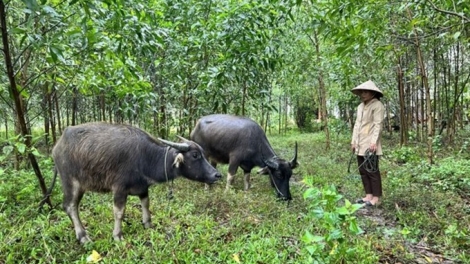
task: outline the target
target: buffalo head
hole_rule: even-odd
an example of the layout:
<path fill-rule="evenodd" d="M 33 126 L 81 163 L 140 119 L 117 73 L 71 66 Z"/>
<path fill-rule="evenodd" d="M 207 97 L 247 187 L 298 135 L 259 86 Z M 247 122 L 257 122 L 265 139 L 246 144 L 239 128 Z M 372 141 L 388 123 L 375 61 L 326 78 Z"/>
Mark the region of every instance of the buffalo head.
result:
<path fill-rule="evenodd" d="M 169 141 L 159 138 L 159 141 L 168 146 L 173 148 L 177 150 L 174 157 L 172 166 L 176 168 L 179 174 L 189 179 L 206 183 L 211 184 L 220 179 L 221 175 L 206 159 L 203 154 L 203 149 L 196 143 L 192 141 L 186 139 L 182 137 L 179 137 L 182 142 L 178 143 Z"/>
<path fill-rule="evenodd" d="M 275 189 L 278 197 L 284 200 L 291 200 L 292 198 L 290 191 L 290 187 L 289 182 L 293 172 L 293 169 L 298 166 L 297 158 L 297 154 L 298 146 L 297 148 L 297 141 L 295 144 L 295 152 L 294 156 L 292 160 L 288 162 L 285 160 L 275 156 L 264 160 L 266 167 L 262 168 L 259 172 L 261 174 L 269 174 L 272 187 Z"/>

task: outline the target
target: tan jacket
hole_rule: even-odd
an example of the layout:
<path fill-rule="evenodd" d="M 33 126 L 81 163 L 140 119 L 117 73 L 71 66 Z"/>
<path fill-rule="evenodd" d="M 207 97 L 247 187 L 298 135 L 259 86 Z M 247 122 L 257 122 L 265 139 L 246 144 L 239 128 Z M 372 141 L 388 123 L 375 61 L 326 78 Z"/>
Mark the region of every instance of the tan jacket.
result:
<path fill-rule="evenodd" d="M 358 106 L 356 119 L 354 127 L 353 132 L 351 143 L 355 145 L 355 150 L 356 154 L 360 156 L 364 156 L 366 149 L 368 149 L 371 144 L 375 143 L 377 147 L 376 155 L 382 155 L 382 148 L 380 140 L 381 134 L 383 127 L 384 114 L 385 110 L 384 106 L 380 100 L 374 98 L 365 106 L 363 102 Z"/>

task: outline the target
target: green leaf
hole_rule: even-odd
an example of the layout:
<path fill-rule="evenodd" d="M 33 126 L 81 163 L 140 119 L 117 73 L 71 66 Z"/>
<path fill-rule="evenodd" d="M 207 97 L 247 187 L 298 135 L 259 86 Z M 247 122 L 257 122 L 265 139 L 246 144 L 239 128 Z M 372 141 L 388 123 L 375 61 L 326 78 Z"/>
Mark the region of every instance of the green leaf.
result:
<path fill-rule="evenodd" d="M 340 214 L 341 215 L 349 215 L 350 213 L 350 211 L 345 207 L 347 206 L 342 206 L 344 207 L 340 207 L 336 209 L 336 213 Z"/>
<path fill-rule="evenodd" d="M 41 157 L 42 156 L 36 148 L 33 148 L 32 150 L 32 154 L 37 157 Z"/>
<path fill-rule="evenodd" d="M 58 59 L 57 50 L 51 46 L 50 48 L 49 46 L 49 52 L 53 61 L 53 62 L 57 62 Z"/>
<path fill-rule="evenodd" d="M 15 145 L 17 149 L 20 154 L 24 154 L 26 149 L 26 145 L 23 143 L 19 142 L 18 141 Z"/>
<path fill-rule="evenodd" d="M 304 192 L 303 197 L 305 199 L 310 199 L 314 198 L 318 196 L 318 190 L 314 188 L 310 188 L 308 189 Z"/>
<path fill-rule="evenodd" d="M 363 233 L 363 230 L 358 226 L 356 221 L 355 220 L 351 220 L 349 225 L 349 229 L 353 234 L 357 235 Z"/>
<path fill-rule="evenodd" d="M 22 34 L 27 32 L 27 29 L 16 27 L 15 28 L 11 28 L 10 31 L 13 34 Z"/>
<path fill-rule="evenodd" d="M 14 149 L 13 146 L 10 146 L 8 145 L 3 147 L 3 152 L 5 155 L 9 155 L 13 150 Z"/>
<path fill-rule="evenodd" d="M 58 46 L 50 46 L 49 49 L 51 56 L 54 62 L 60 61 L 65 63 L 62 51 L 60 47 Z"/>
<path fill-rule="evenodd" d="M 314 238 L 313 239 L 314 235 L 311 232 L 307 230 L 304 235 L 303 234 L 302 240 L 307 243 L 311 242 Z"/>
<path fill-rule="evenodd" d="M 311 238 L 311 242 L 315 243 L 322 242 L 326 239 L 325 238 L 321 236 L 312 236 Z"/>
<path fill-rule="evenodd" d="M 22 0 L 22 1 L 26 6 L 28 9 L 32 10 L 36 10 L 38 8 L 38 4 L 36 0 Z"/>
<path fill-rule="evenodd" d="M 341 230 L 339 229 L 333 229 L 330 233 L 328 237 L 327 236 L 327 241 L 330 241 L 339 239 L 343 238 L 343 234 Z"/>

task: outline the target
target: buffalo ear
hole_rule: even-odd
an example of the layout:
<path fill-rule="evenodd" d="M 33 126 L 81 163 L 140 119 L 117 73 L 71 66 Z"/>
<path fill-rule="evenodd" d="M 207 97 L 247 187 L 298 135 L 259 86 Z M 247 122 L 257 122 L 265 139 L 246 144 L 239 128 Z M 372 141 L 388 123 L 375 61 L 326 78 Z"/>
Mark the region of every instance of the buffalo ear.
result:
<path fill-rule="evenodd" d="M 288 163 L 292 170 L 293 169 L 294 169 L 300 165 L 299 162 L 295 161 L 295 162 L 292 161 Z"/>
<path fill-rule="evenodd" d="M 277 170 L 279 169 L 279 163 L 273 158 L 271 158 L 264 161 L 264 162 L 267 166 L 268 167 L 272 169 Z"/>
<path fill-rule="evenodd" d="M 184 163 L 184 157 L 182 153 L 179 153 L 175 158 L 175 159 L 172 165 L 177 168 L 179 168 L 180 165 Z"/>
<path fill-rule="evenodd" d="M 259 169 L 257 173 L 263 175 L 269 174 L 269 169 L 266 165 L 266 167 L 264 167 L 260 169 Z"/>

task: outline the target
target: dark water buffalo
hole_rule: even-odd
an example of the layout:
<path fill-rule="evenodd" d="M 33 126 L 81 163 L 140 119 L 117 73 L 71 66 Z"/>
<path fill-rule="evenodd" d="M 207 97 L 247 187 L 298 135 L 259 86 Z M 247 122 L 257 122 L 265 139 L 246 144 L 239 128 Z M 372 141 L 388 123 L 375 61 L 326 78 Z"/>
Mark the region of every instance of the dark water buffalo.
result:
<path fill-rule="evenodd" d="M 143 223 L 146 228 L 152 227 L 149 206 L 148 187 L 156 183 L 166 182 L 178 176 L 210 184 L 221 178 L 221 174 L 206 160 L 199 145 L 191 141 L 183 140 L 181 144 L 160 139 L 156 140 L 145 132 L 135 127 L 124 125 L 115 125 L 104 123 L 88 123 L 82 125 L 67 127 L 52 152 L 56 170 L 55 179 L 58 171 L 61 177 L 64 196 L 63 207 L 73 223 L 77 239 L 83 244 L 90 240 L 80 220 L 78 211 L 79 203 L 86 191 L 101 192 L 112 192 L 114 197 L 114 215 L 115 221 L 113 233 L 114 240 L 122 240 L 121 225 L 128 195 L 134 195 L 139 197 L 142 205 Z"/>
<path fill-rule="evenodd" d="M 277 192 L 278 196 L 284 199 L 291 200 L 292 199 L 289 187 L 289 181 L 292 174 L 292 169 L 298 166 L 297 159 L 297 143 L 295 146 L 295 151 L 294 158 L 289 162 L 277 157 L 269 142 L 262 128 L 255 122 L 249 118 L 230 115 L 217 114 L 202 117 L 196 125 L 190 136 L 191 140 L 199 144 L 203 148 L 206 155 L 214 166 L 218 163 L 229 164 L 227 182 L 227 189 L 232 185 L 238 166 L 244 171 L 244 178 L 245 190 L 250 189 L 250 173 L 253 167 L 257 166 L 263 168 L 261 171 L 270 175 L 271 184 Z"/>

